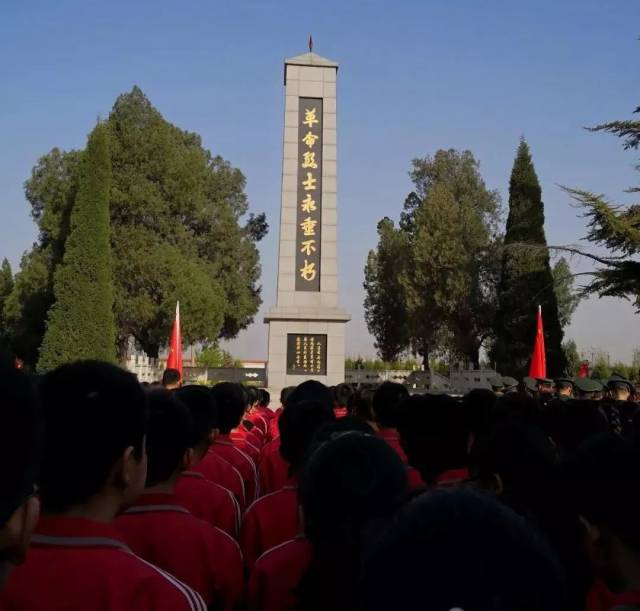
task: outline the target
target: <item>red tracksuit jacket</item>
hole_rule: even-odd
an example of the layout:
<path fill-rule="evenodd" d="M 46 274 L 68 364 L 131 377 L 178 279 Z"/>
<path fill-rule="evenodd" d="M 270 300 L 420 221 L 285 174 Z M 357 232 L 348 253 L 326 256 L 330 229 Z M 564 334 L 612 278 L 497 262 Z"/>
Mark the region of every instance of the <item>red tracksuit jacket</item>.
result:
<path fill-rule="evenodd" d="M 247 499 L 243 477 L 242 475 L 234 466 L 217 454 L 209 450 L 200 462 L 193 466 L 191 470 L 202 474 L 206 479 L 226 488 L 232 492 L 236 498 L 241 508 L 246 507 Z"/>
<path fill-rule="evenodd" d="M 185 471 L 178 480 L 175 493 L 179 504 L 187 509 L 196 517 L 230 534 L 234 539 L 238 538 L 241 516 L 240 507 L 234 495 L 227 489 L 206 479 L 202 474 L 192 471 Z"/>
<path fill-rule="evenodd" d="M 256 561 L 249 580 L 247 597 L 249 611 L 290 611 L 295 607 L 297 600 L 294 592 L 311 561 L 312 555 L 312 546 L 305 538 L 297 538 L 281 544 L 267 551 Z"/>
<path fill-rule="evenodd" d="M 300 518 L 297 487 L 294 485 L 289 485 L 278 491 L 262 497 L 253 503 L 247 510 L 243 519 L 240 542 L 246 566 L 251 568 L 258 557 L 271 548 L 297 536 L 301 533 L 302 529 Z"/>
<path fill-rule="evenodd" d="M 401 445 L 399 435 L 396 429 L 392 428 L 381 428 L 376 432 L 376 436 L 386 441 L 397 453 L 405 464 L 408 464 L 408 460 L 406 455 Z"/>
<path fill-rule="evenodd" d="M 121 611 L 129 608 L 138 611 L 206 611 L 205 604 L 199 594 L 171 575 L 135 555 L 127 545 L 113 523 L 97 522 L 80 518 L 43 516 L 34 535 L 26 562 L 13 570 L 4 590 L 0 594 L 0 607 L 5 611 Z"/>
<path fill-rule="evenodd" d="M 289 477 L 289 465 L 282 457 L 279 452 L 280 442 L 280 438 L 278 437 L 263 447 L 259 468 L 260 489 L 262 494 L 266 494 L 278 491 L 287 484 Z"/>
<path fill-rule="evenodd" d="M 237 469 L 242 476 L 244 483 L 246 494 L 246 501 L 247 505 L 259 497 L 259 484 L 256 465 L 249 455 L 238 448 L 233 442 L 230 436 L 220 434 L 214 441 L 211 447 L 210 451 L 225 460 Z"/>
<path fill-rule="evenodd" d="M 125 541 L 136 554 L 176 576 L 199 593 L 208 605 L 214 604 L 219 608 L 229 611 L 238 607 L 242 601 L 243 589 L 243 568 L 241 555 L 238 545 L 230 536 L 195 517 L 179 505 L 175 495 L 165 494 L 143 494 L 135 504 L 116 519 L 115 525 Z"/>

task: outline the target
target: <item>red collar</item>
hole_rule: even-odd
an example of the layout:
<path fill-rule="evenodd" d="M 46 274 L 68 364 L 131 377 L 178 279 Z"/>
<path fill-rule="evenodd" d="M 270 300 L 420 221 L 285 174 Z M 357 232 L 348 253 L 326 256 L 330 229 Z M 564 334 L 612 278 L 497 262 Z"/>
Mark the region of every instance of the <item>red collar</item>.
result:
<path fill-rule="evenodd" d="M 193 471 L 185 471 L 181 473 L 181 477 L 187 477 L 200 479 L 204 480 L 206 478 L 201 473 Z"/>
<path fill-rule="evenodd" d="M 112 522 L 101 522 L 84 518 L 53 515 L 41 515 L 32 545 L 54 545 L 58 544 L 71 545 L 75 542 L 78 546 L 87 545 L 87 542 L 93 542 L 97 545 L 101 545 L 100 541 L 111 541 L 115 543 L 109 547 L 126 547 L 119 532 Z M 61 540 L 57 543 L 53 541 L 47 541 L 48 538 Z"/>
<path fill-rule="evenodd" d="M 128 515 L 155 512 L 190 513 L 185 508 L 181 506 L 175 494 L 159 493 L 143 493 L 130 508 L 123 513 Z"/>
<path fill-rule="evenodd" d="M 436 485 L 449 485 L 456 484 L 469 479 L 469 472 L 467 468 L 463 468 L 455 469 L 448 470 L 440 474 L 436 479 Z"/>
<path fill-rule="evenodd" d="M 233 440 L 232 442 L 231 434 L 219 434 L 214 440 L 213 444 L 229 445 L 233 445 Z"/>

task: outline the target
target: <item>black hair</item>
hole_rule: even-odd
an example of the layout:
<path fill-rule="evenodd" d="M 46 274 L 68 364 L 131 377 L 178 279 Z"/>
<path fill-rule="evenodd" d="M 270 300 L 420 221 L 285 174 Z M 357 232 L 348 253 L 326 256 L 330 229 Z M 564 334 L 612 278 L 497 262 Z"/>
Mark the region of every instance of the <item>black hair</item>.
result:
<path fill-rule="evenodd" d="M 258 402 L 260 398 L 260 394 L 258 389 L 253 386 L 243 386 L 247 396 L 247 405 L 251 406 Z"/>
<path fill-rule="evenodd" d="M 24 371 L 16 369 L 10 357 L 0 356 L 0 387 L 2 391 L 2 398 L 0 402 L 0 489 L 2 493 L 0 497 L 0 530 L 13 513 L 33 492 L 39 469 L 42 447 L 42 426 L 40 410 L 33 379 Z"/>
<path fill-rule="evenodd" d="M 476 435 L 482 434 L 489 428 L 496 402 L 498 398 L 494 392 L 488 389 L 482 388 L 478 388 L 472 390 L 463 397 L 462 403 L 465 416 L 469 426 L 469 430 Z"/>
<path fill-rule="evenodd" d="M 468 460 L 467 451 L 469 432 L 462 404 L 458 399 L 445 395 L 413 395 L 400 406 L 397 428 L 401 438 L 401 444 L 407 455 L 409 463 L 419 471 L 424 481 L 429 484 L 434 484 L 438 475 L 448 470 L 466 467 Z"/>
<path fill-rule="evenodd" d="M 291 392 L 286 401 L 287 408 L 297 403 L 308 400 L 313 401 L 319 401 L 333 410 L 333 398 L 330 388 L 315 380 L 307 380 L 299 385 Z"/>
<path fill-rule="evenodd" d="M 266 389 L 262 388 L 258 390 L 259 396 L 259 402 L 262 407 L 268 407 L 271 401 L 271 395 Z"/>
<path fill-rule="evenodd" d="M 352 395 L 349 401 L 348 407 L 350 413 L 365 421 L 371 421 L 374 419 L 373 412 L 373 402 L 374 390 L 371 388 L 362 388 Z"/>
<path fill-rule="evenodd" d="M 501 500 L 513 508 L 516 512 L 529 517 L 534 521 L 544 520 L 555 509 L 554 505 L 557 501 L 557 487 L 556 482 L 558 459 L 557 449 L 545 433 L 534 425 L 518 422 L 505 422 L 497 426 L 491 431 L 477 438 L 470 453 L 470 469 L 472 477 L 480 481 L 483 486 L 490 486 L 495 475 L 499 475 L 503 486 Z"/>
<path fill-rule="evenodd" d="M 162 385 L 165 386 L 177 384 L 181 381 L 181 374 L 177 369 L 169 368 L 163 372 L 162 381 Z"/>
<path fill-rule="evenodd" d="M 298 403 L 292 408 L 284 409 L 279 419 L 280 441 L 280 453 L 283 458 L 290 466 L 289 470 L 290 476 L 297 471 L 303 462 L 316 431 L 325 424 L 336 420 L 333 410 L 322 403 L 317 401 L 303 401 Z"/>
<path fill-rule="evenodd" d="M 174 391 L 175 395 L 187 408 L 191 414 L 192 424 L 192 434 L 190 440 L 189 447 L 195 447 L 207 441 L 213 429 L 218 428 L 218 411 L 215 399 L 212 392 L 204 386 L 188 385 Z"/>
<path fill-rule="evenodd" d="M 295 388 L 295 387 L 290 386 L 282 389 L 280 393 L 280 404 L 283 408 L 285 406 L 288 398 Z"/>
<path fill-rule="evenodd" d="M 565 462 L 564 469 L 565 480 L 577 513 L 585 517 L 591 524 L 598 525 L 606 524 L 610 531 L 617 535 L 621 541 L 634 550 L 636 554 L 640 553 L 640 477 L 640 452 L 629 442 L 611 433 L 605 433 L 589 439 Z"/>
<path fill-rule="evenodd" d="M 354 393 L 353 389 L 350 385 L 345 383 L 341 383 L 333 388 L 333 397 L 335 405 L 339 407 L 347 407 L 349 403 L 349 400 Z"/>
<path fill-rule="evenodd" d="M 54 513 L 63 512 L 71 506 L 85 502 L 100 491 L 107 481 L 111 471 L 126 449 L 131 446 L 137 459 L 143 456 L 146 425 L 147 402 L 145 393 L 134 375 L 114 365 L 96 361 L 81 361 L 62 366 L 45 375 L 40 388 L 45 425 L 45 438 L 43 462 L 39 484 L 43 511 Z"/>
<path fill-rule="evenodd" d="M 444 611 L 459 609 L 470 611 L 564 611 L 566 594 L 561 569 L 552 551 L 523 518 L 490 497 L 462 489 L 438 489 L 418 496 L 405 507 L 378 544 L 366 563 L 362 591 L 362 611 L 382 611 L 420 608 Z"/>
<path fill-rule="evenodd" d="M 382 427 L 389 428 L 395 428 L 397 425 L 397 413 L 399 405 L 409 397 L 409 392 L 402 384 L 386 381 L 379 386 L 374 393 L 372 406 L 375 419 Z"/>
<path fill-rule="evenodd" d="M 216 384 L 211 391 L 218 407 L 218 428 L 222 434 L 228 434 L 240 424 L 245 411 L 245 400 L 243 392 L 240 385 L 228 382 Z"/>
<path fill-rule="evenodd" d="M 311 446 L 312 452 L 320 445 L 336 436 L 336 434 L 348 432 L 357 432 L 370 435 L 375 435 L 374 429 L 364 420 L 356 416 L 349 415 L 342 418 L 336 419 L 329 423 L 324 425 L 315 432 Z"/>
<path fill-rule="evenodd" d="M 371 540 L 381 531 L 403 502 L 407 488 L 406 469 L 396 452 L 382 439 L 357 432 L 334 433 L 333 438 L 319 446 L 311 456 L 303 470 L 300 485 L 300 497 L 304 519 L 306 536 L 314 546 L 313 558 L 299 585 L 299 608 L 308 611 L 332 609 L 336 611 L 351 610 L 357 607 L 357 586 L 364 557 Z"/>
<path fill-rule="evenodd" d="M 150 487 L 166 481 L 181 467 L 186 450 L 190 447 L 193 435 L 192 430 L 192 420 L 188 409 L 173 393 L 159 389 L 150 392 L 148 396 L 149 410 L 149 417 L 147 439 L 148 468 L 147 473 L 146 486 Z"/>

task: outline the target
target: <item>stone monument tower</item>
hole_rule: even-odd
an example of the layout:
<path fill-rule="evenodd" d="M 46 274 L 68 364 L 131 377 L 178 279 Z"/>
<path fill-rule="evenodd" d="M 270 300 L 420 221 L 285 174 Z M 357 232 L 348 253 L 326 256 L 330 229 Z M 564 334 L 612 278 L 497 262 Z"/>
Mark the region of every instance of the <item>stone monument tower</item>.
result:
<path fill-rule="evenodd" d="M 275 393 L 287 386 L 295 386 L 307 379 L 316 379 L 328 385 L 344 382 L 345 324 L 351 318 L 338 305 L 337 275 L 336 92 L 338 64 L 313 53 L 311 40 L 309 52 L 284 61 L 285 109 L 282 186 L 277 295 L 277 305 L 266 314 L 265 321 L 269 326 L 268 385 Z"/>

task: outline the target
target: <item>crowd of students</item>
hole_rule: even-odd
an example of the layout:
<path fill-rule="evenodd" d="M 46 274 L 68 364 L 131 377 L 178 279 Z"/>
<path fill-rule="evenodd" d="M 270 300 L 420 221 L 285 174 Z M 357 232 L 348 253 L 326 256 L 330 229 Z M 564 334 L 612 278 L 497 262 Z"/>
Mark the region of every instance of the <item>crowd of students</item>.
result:
<path fill-rule="evenodd" d="M 387 382 L 376 388 L 327 387 L 314 380 L 284 390 L 275 411 L 268 392 L 225 382 L 214 387 L 181 386 L 173 371 L 166 372 L 163 387 L 143 387 L 132 374 L 110 364 L 89 361 L 67 364 L 36 380 L 7 361 L 0 363 L 0 491 L 0 611 L 222 610 L 227 611 L 378 611 L 423 609 L 427 611 L 620 611 L 640 608 L 640 420 L 632 389 L 623 401 L 614 393 L 599 400 L 556 397 L 541 385 L 526 392 L 475 390 L 465 396 L 411 395 L 404 386 Z"/>

